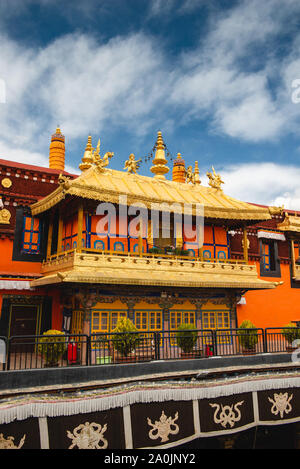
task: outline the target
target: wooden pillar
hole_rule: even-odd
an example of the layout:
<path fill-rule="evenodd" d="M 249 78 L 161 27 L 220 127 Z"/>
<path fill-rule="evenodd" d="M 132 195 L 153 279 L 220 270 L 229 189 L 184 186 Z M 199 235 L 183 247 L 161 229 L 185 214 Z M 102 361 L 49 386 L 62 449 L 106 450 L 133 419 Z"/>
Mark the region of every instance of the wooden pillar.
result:
<path fill-rule="evenodd" d="M 79 204 L 78 209 L 78 219 L 77 238 L 77 250 L 80 251 L 81 251 L 82 247 L 82 242 L 83 224 L 83 205 L 82 200 Z"/>
<path fill-rule="evenodd" d="M 291 239 L 291 254 L 292 270 L 292 278 L 295 278 L 296 276 L 296 265 L 295 254 L 294 243 L 294 239 Z"/>
<path fill-rule="evenodd" d="M 58 254 L 62 251 L 62 244 L 63 226 L 63 221 L 62 214 L 60 211 L 59 215 L 58 230 L 57 251 L 57 255 Z"/>
<path fill-rule="evenodd" d="M 247 229 L 245 226 L 243 229 L 243 247 L 244 259 L 248 264 L 248 242 L 247 233 Z"/>
<path fill-rule="evenodd" d="M 51 254 L 52 243 L 53 231 L 53 214 L 51 214 L 49 226 L 48 231 L 47 249 L 46 257 L 47 259 L 50 258 Z"/>

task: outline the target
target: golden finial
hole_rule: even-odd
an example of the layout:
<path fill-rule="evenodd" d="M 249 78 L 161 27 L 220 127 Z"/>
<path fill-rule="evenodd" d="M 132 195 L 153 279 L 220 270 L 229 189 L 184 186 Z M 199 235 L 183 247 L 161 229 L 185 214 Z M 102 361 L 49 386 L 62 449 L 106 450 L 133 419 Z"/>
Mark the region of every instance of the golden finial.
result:
<path fill-rule="evenodd" d="M 194 181 L 195 184 L 200 184 L 201 182 L 199 174 L 200 174 L 199 171 L 198 161 L 195 161 L 194 179 Z"/>
<path fill-rule="evenodd" d="M 93 157 L 92 150 L 93 150 L 92 145 L 92 137 L 88 135 L 88 139 L 85 150 L 82 160 L 82 162 L 79 166 L 80 171 L 84 171 L 88 169 L 92 166 L 93 161 Z"/>
<path fill-rule="evenodd" d="M 162 134 L 159 130 L 157 140 L 155 146 L 156 150 L 154 159 L 153 160 L 153 165 L 150 170 L 151 170 L 151 172 L 155 174 L 154 178 L 161 179 L 165 180 L 165 174 L 168 173 L 169 169 L 166 165 L 167 164 L 167 160 L 165 157 L 165 145 L 163 139 Z"/>

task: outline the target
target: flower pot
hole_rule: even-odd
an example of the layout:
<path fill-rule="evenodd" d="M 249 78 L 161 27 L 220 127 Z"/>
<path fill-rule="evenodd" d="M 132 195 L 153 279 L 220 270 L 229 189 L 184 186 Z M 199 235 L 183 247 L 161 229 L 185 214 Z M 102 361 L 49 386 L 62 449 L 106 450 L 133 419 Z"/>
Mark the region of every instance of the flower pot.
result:
<path fill-rule="evenodd" d="M 256 349 L 254 348 L 251 348 L 247 349 L 243 349 L 242 351 L 243 355 L 255 355 L 256 353 Z"/>
<path fill-rule="evenodd" d="M 190 351 L 192 352 L 181 352 L 181 358 L 184 359 L 192 359 L 196 358 L 196 352 L 194 351 Z"/>
<path fill-rule="evenodd" d="M 118 354 L 114 356 L 114 362 L 117 363 L 132 363 L 137 361 L 137 357 L 132 355 L 130 356 L 122 356 Z"/>
<path fill-rule="evenodd" d="M 57 362 L 53 363 L 48 363 L 44 364 L 44 368 L 48 368 L 57 367 L 59 366 L 59 363 Z"/>

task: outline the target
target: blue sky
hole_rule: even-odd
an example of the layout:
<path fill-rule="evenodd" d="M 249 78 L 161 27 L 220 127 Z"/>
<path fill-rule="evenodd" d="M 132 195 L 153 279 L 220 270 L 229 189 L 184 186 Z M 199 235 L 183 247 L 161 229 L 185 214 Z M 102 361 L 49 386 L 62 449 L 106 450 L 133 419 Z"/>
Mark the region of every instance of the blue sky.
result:
<path fill-rule="evenodd" d="M 292 101 L 293 81 L 300 78 L 300 2 L 296 0 L 229 0 L 15 0 L 0 0 L 0 79 L 5 81 L 6 101 L 0 105 L 0 158 L 47 166 L 50 137 L 58 123 L 66 137 L 67 169 L 77 171 L 89 133 L 93 138 L 94 145 L 101 138 L 101 154 L 112 150 L 115 154 L 109 166 L 122 170 L 125 161 L 132 152 L 139 158 L 149 154 L 155 142 L 157 131 L 161 130 L 168 147 L 174 158 L 179 151 L 189 165 L 199 161 L 202 183 L 207 186 L 206 173 L 213 165 L 225 181 L 224 190 L 228 195 L 252 202 L 279 205 L 300 210 L 300 104 Z M 141 165 L 140 173 L 151 176 L 149 162 Z"/>

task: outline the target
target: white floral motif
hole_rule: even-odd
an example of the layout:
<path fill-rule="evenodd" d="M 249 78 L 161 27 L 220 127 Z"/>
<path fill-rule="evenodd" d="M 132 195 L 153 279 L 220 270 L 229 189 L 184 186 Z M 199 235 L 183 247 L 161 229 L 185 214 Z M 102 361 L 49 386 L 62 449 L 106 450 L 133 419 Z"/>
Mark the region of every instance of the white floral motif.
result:
<path fill-rule="evenodd" d="M 292 409 L 290 402 L 293 397 L 293 393 L 289 396 L 288 397 L 288 393 L 280 393 L 278 394 L 274 393 L 274 400 L 269 397 L 268 398 L 269 401 L 273 404 L 271 409 L 271 413 L 274 415 L 278 415 L 278 413 L 280 413 L 280 417 L 283 418 L 285 412 L 287 415 Z"/>
<path fill-rule="evenodd" d="M 232 428 L 234 426 L 236 422 L 240 421 L 241 417 L 241 413 L 238 407 L 242 405 L 245 401 L 242 401 L 230 406 L 228 405 L 223 406 L 221 403 L 221 411 L 219 415 L 219 417 L 217 417 L 217 415 L 220 410 L 220 405 L 215 403 L 212 403 L 208 404 L 212 407 L 215 407 L 216 409 L 214 413 L 214 422 L 217 424 L 221 424 L 225 429 L 228 423 Z"/>
<path fill-rule="evenodd" d="M 148 435 L 150 439 L 154 439 L 161 438 L 161 442 L 165 442 L 169 440 L 169 435 L 173 435 L 178 434 L 179 430 L 179 426 L 174 423 L 178 418 L 178 412 L 176 412 L 174 419 L 165 415 L 163 410 L 160 419 L 153 424 L 150 418 L 147 418 L 148 425 L 153 426 L 152 430 L 150 430 Z M 154 434 L 155 430 L 158 433 Z"/>
<path fill-rule="evenodd" d="M 106 449 L 108 445 L 108 441 L 102 436 L 107 429 L 107 423 L 102 427 L 100 424 L 87 422 L 78 426 L 74 429 L 72 434 L 68 429 L 67 436 L 72 439 L 72 443 L 69 447 L 69 449 L 73 449 L 76 445 L 80 449 Z M 100 446 L 99 444 L 100 442 L 104 443 Z"/>
<path fill-rule="evenodd" d="M 6 438 L 5 439 L 2 433 L 0 435 L 0 450 L 5 449 L 20 449 L 23 445 L 26 437 L 25 433 L 24 435 L 21 439 L 18 446 L 17 447 L 14 443 L 14 437 L 10 436 Z"/>

